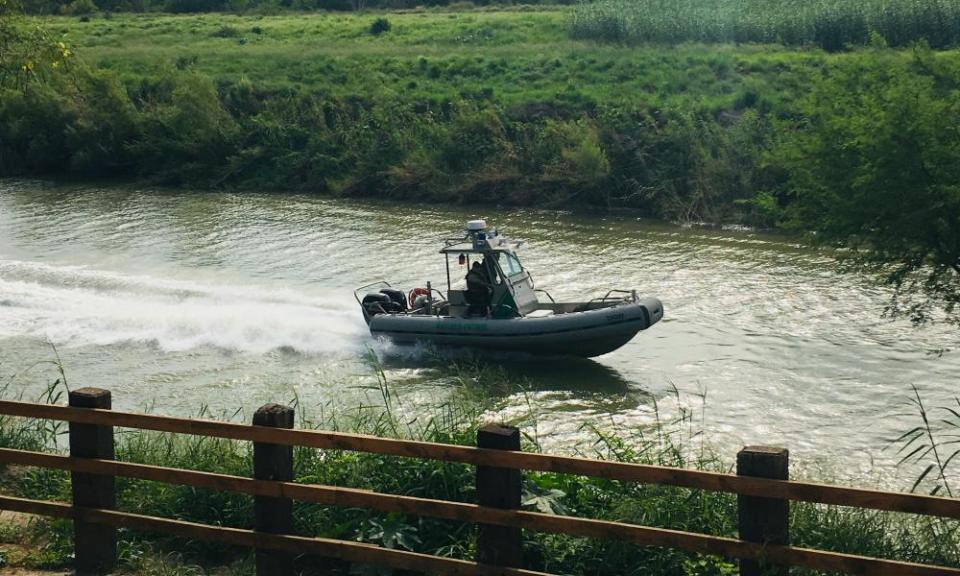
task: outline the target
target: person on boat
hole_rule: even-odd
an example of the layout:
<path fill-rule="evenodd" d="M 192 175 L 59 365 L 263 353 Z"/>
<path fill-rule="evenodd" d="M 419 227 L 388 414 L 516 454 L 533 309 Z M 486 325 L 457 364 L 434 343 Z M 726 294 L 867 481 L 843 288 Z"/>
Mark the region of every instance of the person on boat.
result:
<path fill-rule="evenodd" d="M 465 278 L 467 289 L 465 293 L 465 298 L 468 305 L 468 315 L 478 314 L 487 315 L 489 312 L 490 301 L 493 293 L 493 288 L 480 262 L 475 260 Z"/>
<path fill-rule="evenodd" d="M 491 285 L 491 290 L 493 283 L 493 276 L 491 272 L 491 266 L 488 262 L 485 255 L 480 262 L 480 271 L 484 279 L 487 284 Z"/>

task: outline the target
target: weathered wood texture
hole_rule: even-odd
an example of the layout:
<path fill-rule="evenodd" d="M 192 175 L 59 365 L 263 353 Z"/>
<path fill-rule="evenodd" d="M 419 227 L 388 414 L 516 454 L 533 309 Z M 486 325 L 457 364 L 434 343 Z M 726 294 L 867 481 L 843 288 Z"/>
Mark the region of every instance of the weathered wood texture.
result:
<path fill-rule="evenodd" d="M 478 502 L 481 506 L 500 509 L 519 509 L 521 504 L 521 471 L 517 469 L 493 467 L 481 465 L 476 469 L 476 482 Z M 522 532 L 521 528 L 486 524 L 480 524 L 478 533 L 477 550 L 477 561 L 486 564 L 517 567 L 522 566 Z M 484 449 L 520 451 L 520 434 L 517 428 L 491 424 L 483 427 L 477 432 L 477 446 Z"/>
<path fill-rule="evenodd" d="M 341 541 L 262 534 L 237 529 L 208 526 L 109 511 L 75 510 L 64 504 L 0 496 L 0 509 L 65 518 L 80 518 L 89 522 L 102 522 L 110 525 L 157 532 L 192 538 L 214 540 L 240 546 L 271 548 L 324 556 L 362 563 L 377 563 L 397 568 L 425 571 L 430 574 L 504 574 L 533 575 L 542 573 L 505 567 L 499 568 L 440 558 L 427 569 L 394 563 L 390 553 L 420 557 L 424 555 L 380 549 L 374 546 Z M 721 555 L 733 558 L 749 557 L 766 559 L 771 562 L 831 572 L 877 576 L 960 576 L 960 569 L 932 566 L 792 547 L 758 545 L 733 539 L 654 528 L 629 526 L 635 537 L 630 540 L 641 544 L 676 548 L 692 552 Z M 524 512 L 508 512 L 519 517 L 544 516 L 552 521 L 564 521 L 568 518 Z M 360 546 L 361 552 L 347 554 L 333 551 L 337 545 L 344 547 Z M 585 531 L 579 535 L 601 537 L 610 537 L 606 525 L 590 534 Z M 460 563 L 453 569 L 443 569 L 442 561 Z M 477 568 L 477 572 L 463 571 L 463 564 Z M 317 546 L 300 544 L 312 541 L 325 543 Z M 608 524 L 589 519 L 587 523 Z M 378 550 L 389 553 L 380 556 Z"/>
<path fill-rule="evenodd" d="M 330 539 L 270 534 L 233 528 L 217 527 L 194 523 L 112 511 L 84 509 L 74 509 L 65 504 L 22 499 L 0 496 L 0 509 L 78 520 L 85 522 L 166 534 L 191 539 L 211 541 L 242 547 L 276 550 L 294 554 L 305 554 L 337 558 L 349 562 L 374 564 L 432 575 L 467 576 L 553 576 L 546 573 L 510 568 L 489 567 L 466 561 L 384 548 L 369 544 Z"/>
<path fill-rule="evenodd" d="M 271 443 L 356 451 L 407 457 L 460 462 L 469 464 L 573 474 L 627 481 L 677 486 L 754 496 L 920 514 L 960 519 L 960 499 L 832 486 L 813 483 L 776 480 L 655 466 L 595 460 L 585 458 L 483 449 L 460 446 L 380 438 L 361 435 L 309 430 L 285 430 L 206 420 L 196 420 L 113 411 L 81 410 L 67 407 L 6 401 L 0 401 L 0 414 L 88 423 Z"/>
<path fill-rule="evenodd" d="M 739 535 L 741 540 L 766 545 L 789 546 L 789 501 L 785 500 L 744 495 L 738 495 L 738 517 Z M 745 447 L 737 456 L 737 474 L 742 476 L 759 477 L 781 480 L 789 480 L 789 453 L 786 449 L 760 446 Z M 740 576 L 786 576 L 789 568 L 782 566 L 766 566 L 754 559 L 740 559 Z"/>
<path fill-rule="evenodd" d="M 362 490 L 298 484 L 288 481 L 253 479 L 112 461 L 112 445 L 107 458 L 69 457 L 0 448 L 0 462 L 42 466 L 111 479 L 115 475 L 241 492 L 261 497 L 285 500 L 294 499 L 474 522 L 494 528 L 526 529 L 600 538 L 616 538 L 642 545 L 660 546 L 739 559 L 762 560 L 766 563 L 853 574 L 890 575 L 960 575 L 959 569 L 909 563 L 792 547 L 776 543 L 777 527 L 760 526 L 764 533 L 755 542 L 627 524 L 534 513 L 515 509 L 476 505 L 381 494 Z M 517 452 L 491 448 L 475 448 L 381 439 L 373 437 L 117 413 L 108 410 L 0 402 L 0 414 L 59 419 L 93 427 L 112 425 L 225 437 L 270 444 L 318 446 L 408 456 L 460 461 L 495 468 L 525 468 L 736 492 L 742 495 L 781 500 L 809 491 L 818 498 L 860 497 L 877 505 L 862 506 L 889 510 L 890 502 L 932 515 L 953 517 L 955 500 L 858 490 L 749 477 L 750 464 L 745 460 L 738 476 Z M 537 574 L 512 567 L 498 567 L 376 548 L 355 543 L 295 537 L 266 532 L 214 527 L 76 506 L 0 496 L 0 509 L 73 518 L 77 525 L 127 527 L 292 553 L 314 554 L 354 562 L 372 563 L 435 574 Z M 513 442 L 509 433 L 494 435 L 493 444 L 514 446 Z M 519 506 L 519 498 L 509 497 L 506 504 Z M 782 473 L 770 474 L 786 478 L 785 453 Z M 838 504 L 859 505 L 848 500 Z M 819 502 L 816 498 L 794 498 Z"/>
<path fill-rule="evenodd" d="M 258 480 L 288 482 L 293 481 L 293 446 L 255 442 L 254 447 L 254 478 Z M 254 498 L 255 531 L 272 534 L 293 534 L 293 500 L 287 497 L 280 497 L 259 495 Z M 294 576 L 294 555 L 288 552 L 271 549 L 258 548 L 255 554 L 256 576 Z M 290 429 L 294 428 L 294 409 L 277 404 L 267 404 L 258 409 L 253 416 L 253 425 L 266 427 Z"/>
<path fill-rule="evenodd" d="M 78 575 L 90 575 L 110 574 L 116 563 L 116 528 L 109 526 L 78 521 L 74 523 L 75 569 Z M 114 460 L 114 447 L 113 428 L 107 425 L 85 424 L 71 422 L 69 426 L 69 449 L 72 457 Z M 73 506 L 98 509 L 114 509 L 116 505 L 114 477 L 80 472 L 74 472 L 70 475 Z M 95 388 L 83 388 L 69 392 L 69 405 L 75 408 L 107 410 L 111 409 L 111 395 L 109 391 Z"/>

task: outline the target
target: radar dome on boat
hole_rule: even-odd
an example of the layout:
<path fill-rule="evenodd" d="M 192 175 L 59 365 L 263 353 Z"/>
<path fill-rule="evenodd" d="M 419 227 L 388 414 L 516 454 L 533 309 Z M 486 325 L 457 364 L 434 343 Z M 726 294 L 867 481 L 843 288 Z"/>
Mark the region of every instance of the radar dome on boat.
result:
<path fill-rule="evenodd" d="M 471 232 L 484 231 L 487 226 L 485 220 L 479 219 L 475 220 L 467 221 L 467 231 Z"/>

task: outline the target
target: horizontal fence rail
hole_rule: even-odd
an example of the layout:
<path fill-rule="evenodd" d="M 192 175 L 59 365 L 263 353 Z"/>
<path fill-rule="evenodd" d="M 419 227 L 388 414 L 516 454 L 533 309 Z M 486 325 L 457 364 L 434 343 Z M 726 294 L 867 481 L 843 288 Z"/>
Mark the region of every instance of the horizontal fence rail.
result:
<path fill-rule="evenodd" d="M 117 476 L 261 496 L 277 497 L 344 507 L 363 507 L 389 513 L 393 512 L 465 522 L 490 524 L 578 536 L 624 540 L 638 544 L 671 547 L 691 552 L 722 555 L 735 558 L 782 560 L 793 565 L 819 570 L 852 571 L 866 570 L 870 574 L 960 574 L 960 570 L 943 569 L 912 563 L 892 561 L 799 548 L 776 548 L 743 542 L 735 539 L 613 522 L 517 510 L 502 510 L 465 503 L 377 493 L 367 490 L 318 485 L 256 480 L 243 477 L 105 460 L 80 459 L 57 455 L 0 448 L 0 462 L 12 464 Z M 15 499 L 0 498 L 0 508 Z"/>
<path fill-rule="evenodd" d="M 712 472 L 535 453 L 509 452 L 456 445 L 440 444 L 337 432 L 253 427 L 242 424 L 210 420 L 190 419 L 106 410 L 79 409 L 53 405 L 0 401 L 0 414 L 221 438 L 275 444 L 350 451 L 545 472 L 561 473 L 633 482 L 665 485 L 746 495 L 879 510 L 920 514 L 960 519 L 960 499 L 853 488 L 805 482 L 764 479 Z"/>
<path fill-rule="evenodd" d="M 164 533 L 178 537 L 216 542 L 243 547 L 278 550 L 298 554 L 311 554 L 358 563 L 376 563 L 393 568 L 423 572 L 430 574 L 484 576 L 555 576 L 547 573 L 507 567 L 486 567 L 467 561 L 378 547 L 374 545 L 340 540 L 260 533 L 248 530 L 207 525 L 106 510 L 76 508 L 65 504 L 0 496 L 0 509 L 105 524 L 113 527 Z"/>
<path fill-rule="evenodd" d="M 74 505 L 0 496 L 0 509 L 73 519 L 75 524 L 132 528 L 258 549 L 257 571 L 261 574 L 260 550 L 281 554 L 261 563 L 263 575 L 285 573 L 278 569 L 291 554 L 312 554 L 344 561 L 370 563 L 433 574 L 544 574 L 519 567 L 519 529 L 629 542 L 740 559 L 742 575 L 758 574 L 760 564 L 804 567 L 815 570 L 874 575 L 960 576 L 960 569 L 918 564 L 789 546 L 786 515 L 781 528 L 785 538 L 744 536 L 751 514 L 763 516 L 769 503 L 801 501 L 960 519 L 960 501 L 947 498 L 885 492 L 748 476 L 698 471 L 575 457 L 525 453 L 507 444 L 499 445 L 497 429 L 492 432 L 493 448 L 460 446 L 272 426 L 292 426 L 292 410 L 273 404 L 259 410 L 287 416 L 288 424 L 253 425 L 122 412 L 105 409 L 0 401 L 0 415 L 66 421 L 71 423 L 71 450 L 74 454 L 74 433 L 108 432 L 110 444 L 97 453 L 79 453 L 72 456 L 0 448 L 0 463 L 70 471 L 74 479 Z M 256 530 L 218 527 L 112 511 L 113 480 L 116 476 L 246 494 L 267 504 L 276 516 L 277 505 L 297 501 L 437 518 L 480 525 L 479 563 L 381 548 L 367 544 L 290 535 L 291 528 L 271 529 L 269 516 L 258 517 Z M 511 470 L 532 470 L 733 493 L 740 496 L 741 539 L 607 521 L 519 510 L 519 475 L 514 489 L 503 488 Z M 378 493 L 367 490 L 291 482 L 273 473 L 293 463 L 284 461 L 283 450 L 293 446 L 352 451 L 477 465 L 480 502 L 484 504 L 484 490 L 516 491 L 516 502 L 504 505 L 493 501 L 486 505 Z M 256 464 L 264 468 L 252 478 L 123 462 L 113 460 L 113 426 L 254 442 Z M 102 491 L 105 485 L 99 478 L 109 479 L 109 495 L 79 503 L 78 486 L 91 486 Z M 109 408 L 109 392 L 86 389 L 88 394 L 106 394 L 105 408 Z M 776 455 L 759 452 L 759 462 Z M 513 549 L 515 554 L 503 556 L 501 548 Z M 783 469 L 786 474 L 786 451 L 782 451 Z M 101 539 L 101 548 L 116 540 Z M 104 574 L 113 557 L 101 565 Z"/>

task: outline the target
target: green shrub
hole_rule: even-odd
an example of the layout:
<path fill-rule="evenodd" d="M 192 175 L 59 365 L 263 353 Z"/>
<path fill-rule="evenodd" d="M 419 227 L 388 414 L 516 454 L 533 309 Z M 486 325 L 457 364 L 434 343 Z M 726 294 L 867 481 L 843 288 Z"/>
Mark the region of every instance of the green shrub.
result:
<path fill-rule="evenodd" d="M 137 168 L 171 183 L 195 181 L 214 182 L 227 167 L 227 159 L 235 150 L 237 125 L 221 101 L 215 85 L 207 78 L 190 72 L 176 72 L 164 77 L 153 95 L 149 96 L 150 106 L 140 115 L 138 138 L 128 146 L 130 151 L 138 157 Z"/>
<path fill-rule="evenodd" d="M 65 128 L 71 124 L 72 118 L 69 100 L 61 96 L 51 87 L 31 84 L 22 91 L 4 90 L 0 93 L 0 166 L 5 174 L 22 175 L 42 173 L 53 174 L 62 174 L 70 164 L 70 154 L 66 145 Z"/>
<path fill-rule="evenodd" d="M 242 34 L 239 29 L 233 26 L 227 25 L 223 25 L 211 34 L 212 37 L 223 38 L 234 38 L 238 37 Z"/>
<path fill-rule="evenodd" d="M 66 15 L 74 15 L 78 16 L 94 14 L 100 10 L 93 0 L 74 0 L 68 4 L 62 4 L 58 9 L 61 14 Z"/>
<path fill-rule="evenodd" d="M 390 30 L 391 28 L 391 24 L 389 20 L 381 17 L 374 20 L 370 26 L 369 30 L 372 35 L 379 35 Z"/>
<path fill-rule="evenodd" d="M 544 166 L 544 173 L 550 177 L 572 179 L 587 185 L 594 184 L 606 178 L 610 172 L 610 165 L 600 143 L 597 128 L 586 121 L 581 120 L 573 122 L 552 122 L 548 124 L 547 137 L 559 146 L 559 154 Z"/>
<path fill-rule="evenodd" d="M 773 189 L 782 225 L 802 231 L 814 231 L 822 241 L 851 248 L 859 263 L 876 272 L 897 291 L 889 311 L 922 323 L 938 308 L 954 313 L 960 300 L 960 198 L 957 184 L 960 180 L 960 75 L 954 66 L 937 58 L 929 49 L 916 48 L 912 61 L 889 61 L 866 52 L 858 67 L 841 70 L 817 82 L 812 95 L 804 103 L 802 121 L 784 123 L 769 161 L 789 176 Z"/>

